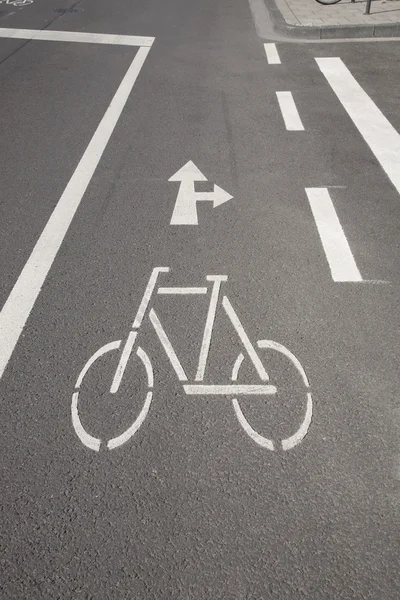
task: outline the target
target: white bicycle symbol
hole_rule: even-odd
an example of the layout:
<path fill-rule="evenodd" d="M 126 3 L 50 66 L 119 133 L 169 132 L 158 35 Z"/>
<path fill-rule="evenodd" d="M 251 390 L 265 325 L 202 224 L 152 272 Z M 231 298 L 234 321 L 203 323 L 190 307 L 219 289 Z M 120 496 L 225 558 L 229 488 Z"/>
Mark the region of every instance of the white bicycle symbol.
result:
<path fill-rule="evenodd" d="M 188 378 L 166 333 L 154 309 L 148 310 L 150 300 L 155 290 L 159 273 L 169 273 L 169 267 L 156 267 L 152 272 L 131 329 L 124 344 L 121 340 L 110 342 L 99 349 L 86 363 L 78 376 L 72 398 L 71 413 L 73 426 L 77 435 L 83 444 L 92 450 L 99 451 L 101 444 L 101 440 L 89 434 L 84 428 L 79 417 L 78 406 L 80 389 L 83 381 L 89 370 L 100 357 L 111 352 L 121 352 L 110 390 L 114 395 L 118 390 L 128 362 L 133 351 L 143 363 L 147 376 L 148 389 L 142 408 L 133 423 L 121 434 L 107 441 L 106 446 L 111 450 L 124 444 L 138 431 L 147 416 L 153 397 L 154 378 L 152 365 L 148 355 L 137 343 L 138 332 L 143 320 L 147 315 L 180 382 L 187 382 Z M 261 435 L 249 424 L 236 397 L 252 395 L 272 395 L 277 393 L 277 387 L 267 383 L 270 379 L 254 346 L 247 335 L 231 303 L 225 294 L 222 298 L 222 306 L 236 331 L 250 360 L 253 364 L 262 383 L 254 385 L 245 385 L 237 384 L 238 374 L 245 357 L 243 353 L 239 354 L 233 366 L 231 377 L 232 384 L 226 385 L 207 385 L 203 383 L 212 335 L 215 317 L 222 283 L 227 281 L 227 275 L 208 275 L 205 280 L 212 282 L 209 306 L 200 351 L 195 383 L 183 383 L 183 389 L 187 395 L 221 395 L 231 397 L 235 415 L 246 433 L 259 445 L 270 450 L 276 449 L 274 441 Z M 310 425 L 312 416 L 312 401 L 307 375 L 297 358 L 286 348 L 277 342 L 266 340 L 259 340 L 256 345 L 260 349 L 269 349 L 279 352 L 289 360 L 300 375 L 304 385 L 305 413 L 303 421 L 295 433 L 288 438 L 280 440 L 280 445 L 283 450 L 288 450 L 296 446 L 306 435 Z M 158 287 L 157 295 L 206 295 L 210 290 L 206 287 Z"/>
<path fill-rule="evenodd" d="M 21 6 L 29 5 L 29 4 L 33 3 L 34 0 L 0 0 L 0 4 L 4 3 L 8 5 L 12 5 L 16 7 Z"/>

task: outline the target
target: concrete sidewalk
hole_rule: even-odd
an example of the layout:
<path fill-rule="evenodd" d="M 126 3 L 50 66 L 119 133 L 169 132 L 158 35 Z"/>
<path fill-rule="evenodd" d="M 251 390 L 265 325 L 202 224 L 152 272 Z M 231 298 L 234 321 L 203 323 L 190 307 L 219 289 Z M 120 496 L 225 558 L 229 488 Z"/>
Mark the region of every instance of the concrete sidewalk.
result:
<path fill-rule="evenodd" d="M 327 6 L 319 4 L 316 0 L 267 0 L 267 4 L 275 21 L 276 29 L 283 33 L 293 36 L 298 35 L 304 37 L 309 33 L 311 37 L 385 37 L 400 36 L 400 0 L 373 0 L 370 15 L 365 15 L 366 0 L 358 0 L 354 3 L 349 0 L 344 0 L 334 5 Z M 275 7 L 269 3 L 275 3 Z"/>

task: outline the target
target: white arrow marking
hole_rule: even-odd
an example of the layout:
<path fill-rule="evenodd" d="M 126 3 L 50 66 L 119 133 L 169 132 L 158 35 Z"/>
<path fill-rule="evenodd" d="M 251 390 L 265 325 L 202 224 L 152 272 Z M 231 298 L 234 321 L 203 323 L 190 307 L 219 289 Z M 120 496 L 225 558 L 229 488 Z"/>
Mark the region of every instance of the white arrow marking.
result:
<path fill-rule="evenodd" d="M 212 202 L 214 208 L 232 199 L 232 196 L 218 186 L 214 184 L 214 192 L 195 192 L 195 181 L 207 181 L 207 179 L 195 165 L 191 160 L 169 179 L 169 181 L 181 181 L 180 186 L 174 209 L 170 223 L 172 225 L 198 225 L 198 220 L 196 203 L 199 201 L 207 201 Z"/>

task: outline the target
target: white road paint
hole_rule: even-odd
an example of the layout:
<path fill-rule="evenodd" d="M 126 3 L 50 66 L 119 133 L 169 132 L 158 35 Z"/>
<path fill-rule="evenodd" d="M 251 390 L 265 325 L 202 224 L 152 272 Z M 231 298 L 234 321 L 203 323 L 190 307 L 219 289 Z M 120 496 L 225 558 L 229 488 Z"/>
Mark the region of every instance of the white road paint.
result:
<path fill-rule="evenodd" d="M 110 393 L 114 394 L 118 391 L 126 366 L 131 354 L 137 335 L 137 331 L 130 331 L 126 342 L 119 362 L 110 388 Z"/>
<path fill-rule="evenodd" d="M 312 417 L 312 405 L 311 394 L 307 393 L 307 406 L 305 418 L 301 426 L 294 435 L 281 441 L 281 446 L 284 451 L 290 450 L 300 443 L 307 433 Z M 245 431 L 257 444 L 270 450 L 275 450 L 273 440 L 260 435 L 256 430 L 254 430 L 245 417 L 237 400 L 235 398 L 232 402 L 239 422 Z"/>
<path fill-rule="evenodd" d="M 362 136 L 379 162 L 396 189 L 400 194 L 400 136 L 388 120 L 359 84 L 340 58 L 336 57 L 315 58 L 320 69 Z"/>
<path fill-rule="evenodd" d="M 182 382 L 187 382 L 188 378 L 170 341 L 153 307 L 147 312 L 153 293 L 164 295 L 203 295 L 208 292 L 208 287 L 160 287 L 156 290 L 158 276 L 169 271 L 168 267 L 158 267 L 153 269 L 137 312 L 134 323 L 123 348 L 110 391 L 114 394 L 118 389 L 127 363 L 133 351 L 139 334 L 138 330 L 147 314 L 178 378 Z M 276 449 L 274 442 L 258 433 L 248 422 L 237 400 L 237 396 L 265 396 L 278 394 L 278 389 L 273 385 L 264 383 L 248 384 L 236 384 L 240 368 L 246 355 L 240 353 L 233 367 L 230 384 L 183 383 L 183 391 L 190 396 L 233 396 L 232 401 L 236 416 L 244 431 L 259 445 L 270 450 Z M 199 356 L 198 366 L 195 381 L 203 381 L 210 348 L 216 313 L 219 303 L 221 286 L 228 280 L 227 275 L 209 275 L 205 278 L 212 284 L 209 304 Z M 80 420 L 78 410 L 78 402 L 81 384 L 90 367 L 102 356 L 108 352 L 121 351 L 121 339 L 101 347 L 87 362 L 78 376 L 75 391 L 72 396 L 71 413 L 74 430 L 84 445 L 93 450 L 99 451 L 101 440 L 92 436 L 85 430 Z M 257 342 L 258 349 L 268 348 L 281 353 L 289 359 L 301 376 L 307 394 L 307 407 L 305 416 L 300 426 L 293 435 L 280 441 L 284 451 L 296 446 L 307 434 L 312 419 L 312 399 L 309 390 L 309 383 L 303 367 L 295 356 L 286 348 L 277 342 L 262 340 Z M 149 357 L 139 345 L 136 350 L 136 355 L 140 358 L 146 369 L 149 390 L 139 415 L 130 427 L 121 434 L 107 442 L 107 448 L 113 449 L 122 445 L 132 437 L 142 424 L 147 415 L 152 398 L 152 390 L 154 383 L 153 369 Z M 244 347 L 262 382 L 267 382 L 269 378 L 259 357 L 228 297 L 225 294 L 222 298 L 222 306 L 236 331 Z"/>
<path fill-rule="evenodd" d="M 303 131 L 304 127 L 301 120 L 296 106 L 291 91 L 280 91 L 276 93 L 277 97 L 282 114 L 285 124 L 287 131 Z"/>
<path fill-rule="evenodd" d="M 144 364 L 146 370 L 148 382 L 148 386 L 151 390 L 152 389 L 154 385 L 154 375 L 152 365 L 150 360 L 146 352 L 140 347 L 139 346 L 136 352 L 137 356 L 141 359 L 143 364 Z"/>
<path fill-rule="evenodd" d="M 264 47 L 268 63 L 271 64 L 281 64 L 281 62 L 276 45 L 275 43 L 264 43 Z"/>
<path fill-rule="evenodd" d="M 195 165 L 192 161 L 188 161 L 179 171 L 169 178 L 169 181 L 180 181 L 180 186 L 170 223 L 172 225 L 198 225 L 197 204 L 198 201 L 207 201 L 212 202 L 214 208 L 232 199 L 232 196 L 215 184 L 213 192 L 195 192 L 195 181 L 207 181 L 207 179 Z"/>
<path fill-rule="evenodd" d="M 274 395 L 277 391 L 276 387 L 269 385 L 226 385 L 188 384 L 183 386 L 185 391 L 189 395 L 263 395 Z"/>
<path fill-rule="evenodd" d="M 272 440 L 261 435 L 255 430 L 254 430 L 245 417 L 237 400 L 238 399 L 233 399 L 232 402 L 235 412 L 237 418 L 240 424 L 248 436 L 256 443 L 260 446 L 268 449 L 272 451 L 275 449 L 274 444 Z"/>
<path fill-rule="evenodd" d="M 208 290 L 207 287 L 161 287 L 157 289 L 157 294 L 164 295 L 202 295 L 207 294 Z"/>
<path fill-rule="evenodd" d="M 169 273 L 169 267 L 157 267 L 152 270 L 151 275 L 141 302 L 133 323 L 132 328 L 139 328 L 141 324 L 148 306 L 156 284 L 158 277 L 160 273 Z"/>
<path fill-rule="evenodd" d="M 256 343 L 260 349 L 268 349 L 276 351 L 287 357 L 294 366 L 300 375 L 305 387 L 307 402 L 305 416 L 300 426 L 293 435 L 288 438 L 281 440 L 281 446 L 283 450 L 288 450 L 293 448 L 302 441 L 308 432 L 312 419 L 313 406 L 311 393 L 309 391 L 309 382 L 305 371 L 297 357 L 284 346 L 272 340 L 260 340 Z M 240 424 L 246 433 L 255 442 L 259 445 L 272 451 L 276 448 L 272 439 L 263 436 L 256 431 L 249 423 L 244 414 L 236 397 L 232 402 L 236 416 Z M 237 381 L 239 370 L 244 360 L 244 356 L 241 352 L 237 358 L 233 368 L 231 377 L 232 381 Z"/>
<path fill-rule="evenodd" d="M 246 350 L 256 369 L 258 374 L 262 381 L 268 381 L 269 377 L 256 351 L 246 333 L 232 305 L 227 296 L 223 296 L 222 304 L 226 312 L 238 334 Z"/>
<path fill-rule="evenodd" d="M 76 391 L 72 394 L 71 413 L 72 423 L 77 436 L 86 447 L 98 452 L 101 445 L 101 439 L 96 438 L 88 433 L 83 426 L 79 416 L 78 404 L 81 384 L 85 375 L 96 360 L 106 353 L 119 348 L 121 340 L 111 343 L 104 346 L 90 358 L 82 370 L 78 378 L 76 385 Z M 152 366 L 149 358 L 146 352 L 139 346 L 135 352 L 144 365 L 147 377 L 148 391 L 142 408 L 131 426 L 118 436 L 108 441 L 107 446 L 110 450 L 116 448 L 127 442 L 133 436 L 143 423 L 148 413 L 153 395 L 152 389 L 154 384 L 154 376 Z"/>
<path fill-rule="evenodd" d="M 33 3 L 33 0 L 0 0 L 0 4 L 12 5 L 13 6 L 18 7 L 22 7 Z"/>
<path fill-rule="evenodd" d="M 300 375 L 303 382 L 306 388 L 310 386 L 308 378 L 300 362 L 296 356 L 284 346 L 281 344 L 272 340 L 260 340 L 256 343 L 260 349 L 268 349 L 273 350 L 282 354 L 288 358 L 288 359 L 294 366 Z"/>
<path fill-rule="evenodd" d="M 205 370 L 208 357 L 212 334 L 215 318 L 221 283 L 227 280 L 227 276 L 207 276 L 208 281 L 213 281 L 213 285 L 210 302 L 205 325 L 199 358 L 198 367 L 195 379 L 197 381 L 203 381 Z"/>
<path fill-rule="evenodd" d="M 146 396 L 145 402 L 137 418 L 127 430 L 117 437 L 112 439 L 108 441 L 107 446 L 109 450 L 114 449 L 124 444 L 136 433 L 143 423 L 148 413 L 152 399 L 153 394 L 150 390 Z"/>
<path fill-rule="evenodd" d="M 95 451 L 99 451 L 101 443 L 100 439 L 94 437 L 87 433 L 81 422 L 78 409 L 79 391 L 84 378 L 90 368 L 100 357 L 109 352 L 116 350 L 120 347 L 121 339 L 107 344 L 102 347 L 86 362 L 77 379 L 75 386 L 75 391 L 72 396 L 71 411 L 72 424 L 77 435 L 83 444 L 87 447 Z"/>
<path fill-rule="evenodd" d="M 102 356 L 108 352 L 114 350 L 119 349 L 122 340 L 118 340 L 113 342 L 109 343 L 102 347 L 88 360 L 78 376 L 75 386 L 76 389 L 79 389 L 85 376 L 92 365 Z"/>
<path fill-rule="evenodd" d="M 149 318 L 164 349 L 177 376 L 180 381 L 187 381 L 187 377 L 185 372 L 171 343 L 158 317 L 152 308 L 149 313 Z"/>
<path fill-rule="evenodd" d="M 6 302 L 0 314 L 0 378 L 1 378 L 17 342 L 65 236 L 103 153 L 112 134 L 150 49 L 142 46 L 138 51 L 95 132 L 67 186 L 64 191 L 33 250 Z"/>
<path fill-rule="evenodd" d="M 300 443 L 307 433 L 312 420 L 312 399 L 311 394 L 309 391 L 307 394 L 307 402 L 306 413 L 303 421 L 299 429 L 290 437 L 286 439 L 282 440 L 281 444 L 283 450 L 289 450 L 295 447 L 299 443 Z"/>
<path fill-rule="evenodd" d="M 42 41 L 69 42 L 100 44 L 130 46 L 149 47 L 153 44 L 155 37 L 150 37 L 94 33 L 44 30 L 21 29 L 5 28 L 0 28 L 0 38 L 5 38 L 20 39 Z"/>
<path fill-rule="evenodd" d="M 114 394 L 118 391 L 126 366 L 131 354 L 137 335 L 136 329 L 140 327 L 155 287 L 157 279 L 160 273 L 169 272 L 169 268 L 163 267 L 158 267 L 153 270 L 137 312 L 132 326 L 132 330 L 129 334 L 122 353 L 111 387 L 110 392 Z"/>
<path fill-rule="evenodd" d="M 74 429 L 78 437 L 85 446 L 93 450 L 98 452 L 101 444 L 101 440 L 90 435 L 85 429 L 82 424 L 79 416 L 78 407 L 79 392 L 74 392 L 72 397 L 71 412 L 72 421 Z"/>
<path fill-rule="evenodd" d="M 362 281 L 362 277 L 358 269 L 349 245 L 335 210 L 327 188 L 307 188 L 306 191 L 321 240 L 332 275 L 332 279 L 337 282 L 357 282 Z"/>

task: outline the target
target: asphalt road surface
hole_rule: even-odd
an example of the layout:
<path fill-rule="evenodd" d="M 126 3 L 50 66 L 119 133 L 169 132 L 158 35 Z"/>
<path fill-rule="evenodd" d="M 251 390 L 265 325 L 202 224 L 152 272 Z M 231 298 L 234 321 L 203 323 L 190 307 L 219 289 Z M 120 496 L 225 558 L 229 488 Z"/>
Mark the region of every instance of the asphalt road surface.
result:
<path fill-rule="evenodd" d="M 53 0 L 0 3 L 0 272 L 1 574 L 0 597 L 9 600 L 230 599 L 394 600 L 400 598 L 400 317 L 400 41 L 304 43 L 260 39 L 247 0 L 87 0 L 58 3 Z"/>

